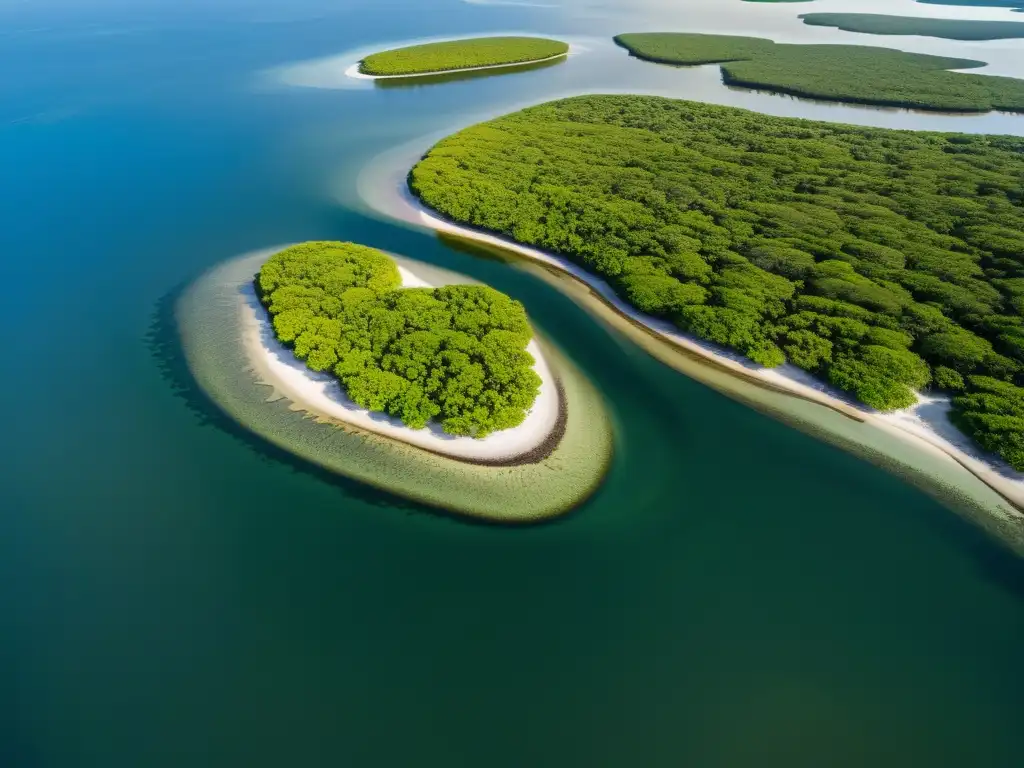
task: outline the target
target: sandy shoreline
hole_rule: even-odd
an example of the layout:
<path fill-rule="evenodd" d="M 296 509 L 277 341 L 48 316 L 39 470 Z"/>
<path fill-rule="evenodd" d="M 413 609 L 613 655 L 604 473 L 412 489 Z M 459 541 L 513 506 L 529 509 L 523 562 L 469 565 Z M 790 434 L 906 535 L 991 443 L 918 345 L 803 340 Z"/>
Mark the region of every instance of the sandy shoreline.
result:
<path fill-rule="evenodd" d="M 494 433 L 483 439 L 446 435 L 436 423 L 421 430 L 410 429 L 398 419 L 361 408 L 346 397 L 338 381 L 330 374 L 313 372 L 275 337 L 270 320 L 250 285 L 243 293 L 240 307 L 247 354 L 262 382 L 273 387 L 276 395 L 290 400 L 295 408 L 319 417 L 337 421 L 439 454 L 471 463 L 504 464 L 528 463 L 542 458 L 546 448 L 557 442 L 559 428 L 564 425 L 564 404 L 555 378 L 535 338 L 526 348 L 535 360 L 534 369 L 542 380 L 538 396 L 523 423 L 516 427 Z M 403 287 L 434 287 L 407 266 L 399 265 Z"/>
<path fill-rule="evenodd" d="M 620 314 L 671 344 L 700 356 L 739 376 L 825 406 L 856 420 L 869 424 L 963 467 L 1010 503 L 1024 520 L 1024 473 L 1016 471 L 996 457 L 984 453 L 950 423 L 946 415 L 949 399 L 919 395 L 918 405 L 892 413 L 879 413 L 857 403 L 801 369 L 788 363 L 773 369 L 763 368 L 739 354 L 683 333 L 668 322 L 641 313 L 616 295 L 609 284 L 562 257 L 520 244 L 503 237 L 453 223 L 422 204 L 403 186 L 400 195 L 408 220 L 435 230 L 505 249 L 568 274 L 583 283 Z"/>
<path fill-rule="evenodd" d="M 568 51 L 540 59 L 518 62 L 425 72 L 394 75 L 370 75 L 360 71 L 362 60 L 358 61 L 345 70 L 345 75 L 352 78 L 362 80 L 405 79 L 496 69 L 507 69 L 543 63 L 567 57 L 574 52 L 571 46 Z"/>

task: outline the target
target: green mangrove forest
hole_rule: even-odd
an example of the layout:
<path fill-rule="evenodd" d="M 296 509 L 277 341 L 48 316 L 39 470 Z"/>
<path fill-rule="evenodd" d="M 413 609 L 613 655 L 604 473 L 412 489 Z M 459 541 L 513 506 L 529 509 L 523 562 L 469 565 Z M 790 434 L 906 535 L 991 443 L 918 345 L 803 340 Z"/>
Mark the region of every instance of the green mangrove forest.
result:
<path fill-rule="evenodd" d="M 677 65 L 720 64 L 725 84 L 832 101 L 948 111 L 1024 111 L 1024 79 L 947 71 L 985 66 L 985 62 L 919 54 L 868 46 L 781 44 L 760 38 L 679 33 L 632 33 L 615 36 L 615 41 L 636 57 L 658 63 Z"/>
<path fill-rule="evenodd" d="M 1024 10 L 1024 0 L 917 0 L 917 2 L 925 4 L 974 7 L 1006 8 L 1018 11 Z"/>
<path fill-rule="evenodd" d="M 384 412 L 417 429 L 434 420 L 449 434 L 479 437 L 520 424 L 537 396 L 541 380 L 532 367 L 535 361 L 526 348 L 533 334 L 522 304 L 487 286 L 456 285 L 433 288 L 403 288 L 396 263 L 383 252 L 353 243 L 309 242 L 280 251 L 264 264 L 255 279 L 256 292 L 269 313 L 276 337 L 312 370 L 333 372 L 352 401 L 369 410 Z"/>
<path fill-rule="evenodd" d="M 549 39 L 530 37 L 485 37 L 479 38 L 422 44 L 372 54 L 361 61 L 360 71 L 365 74 L 380 76 L 397 76 L 450 71 L 480 67 L 519 64 L 547 59 L 568 53 L 569 47 L 566 43 Z"/>
<path fill-rule="evenodd" d="M 761 365 L 776 366 L 787 360 L 883 412 L 913 405 L 916 391 L 929 387 L 953 393 L 956 423 L 982 446 L 1024 471 L 1024 138 L 901 131 L 766 116 L 740 109 L 645 96 L 584 96 L 547 103 L 465 129 L 436 144 L 409 174 L 410 189 L 427 205 L 451 219 L 560 254 L 607 280 L 627 302 L 696 336 L 739 351 Z"/>
<path fill-rule="evenodd" d="M 912 17 L 862 13 L 811 13 L 800 16 L 806 25 L 832 27 L 846 31 L 879 35 L 899 35 L 922 36 L 969 41 L 981 41 L 1003 39 L 1024 38 L 1024 22 L 948 19 Z"/>

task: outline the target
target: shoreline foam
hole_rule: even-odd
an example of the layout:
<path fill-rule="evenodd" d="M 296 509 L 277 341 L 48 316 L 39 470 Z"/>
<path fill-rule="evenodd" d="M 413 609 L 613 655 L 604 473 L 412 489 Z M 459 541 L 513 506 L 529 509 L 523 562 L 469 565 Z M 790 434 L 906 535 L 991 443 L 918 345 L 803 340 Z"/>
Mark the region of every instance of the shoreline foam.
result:
<path fill-rule="evenodd" d="M 295 409 L 306 411 L 316 417 L 342 423 L 445 456 L 470 463 L 504 465 L 529 463 L 543 459 L 557 443 L 560 429 L 564 427 L 565 404 L 556 379 L 535 337 L 526 349 L 534 358 L 534 369 L 542 380 L 539 392 L 523 423 L 480 439 L 445 434 L 437 424 L 432 423 L 420 430 L 410 428 L 394 417 L 362 408 L 347 398 L 337 379 L 329 374 L 313 372 L 275 337 L 268 315 L 251 287 L 242 294 L 241 310 L 246 352 L 263 383 L 273 387 L 276 394 L 291 401 Z M 403 287 L 436 287 L 418 275 L 405 262 L 398 265 Z"/>

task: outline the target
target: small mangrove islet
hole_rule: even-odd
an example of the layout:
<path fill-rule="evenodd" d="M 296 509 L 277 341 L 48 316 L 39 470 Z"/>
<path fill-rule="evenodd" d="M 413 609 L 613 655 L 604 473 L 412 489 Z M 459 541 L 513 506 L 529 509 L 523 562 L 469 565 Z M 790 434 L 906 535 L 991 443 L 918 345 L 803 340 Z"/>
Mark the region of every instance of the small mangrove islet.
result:
<path fill-rule="evenodd" d="M 456 514 L 506 523 L 536 522 L 571 511 L 600 485 L 612 456 L 612 431 L 601 396 L 566 356 L 531 328 L 521 305 L 505 295 L 450 271 L 350 243 L 316 242 L 253 253 L 228 261 L 200 277 L 182 296 L 177 311 L 186 357 L 198 384 L 213 402 L 253 433 L 319 467 Z"/>
<path fill-rule="evenodd" d="M 435 419 L 448 435 L 480 437 L 520 425 L 537 397 L 541 381 L 533 367 L 535 361 L 526 348 L 534 334 L 521 304 L 492 288 L 480 285 L 456 285 L 433 288 L 403 288 L 396 262 L 381 251 L 352 243 L 310 242 L 288 248 L 272 256 L 260 270 L 255 282 L 259 297 L 273 319 L 274 335 L 314 372 L 333 372 L 351 400 L 367 410 L 388 413 L 414 429 L 422 429 Z"/>
<path fill-rule="evenodd" d="M 365 57 L 359 64 L 357 73 L 375 77 L 399 77 L 528 64 L 551 60 L 568 55 L 570 45 L 560 41 L 537 37 L 505 36 L 501 37 L 489 37 L 426 43 L 375 53 Z"/>
<path fill-rule="evenodd" d="M 983 67 L 983 61 L 927 55 L 871 46 L 790 44 L 778 44 L 763 38 L 681 33 L 630 33 L 616 36 L 615 41 L 633 56 L 656 63 L 681 66 L 719 64 L 724 82 L 728 85 L 816 99 L 849 103 L 956 112 L 986 112 L 991 111 L 1024 112 L 1024 79 L 950 71 Z"/>

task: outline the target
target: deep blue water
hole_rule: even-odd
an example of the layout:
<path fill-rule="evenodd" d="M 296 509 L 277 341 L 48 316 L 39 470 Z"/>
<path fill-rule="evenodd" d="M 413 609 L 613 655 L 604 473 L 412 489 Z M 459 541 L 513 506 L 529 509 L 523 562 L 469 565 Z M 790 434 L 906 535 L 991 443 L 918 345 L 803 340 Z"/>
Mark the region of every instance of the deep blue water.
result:
<path fill-rule="evenodd" d="M 487 113 L 589 86 L 672 88 L 677 72 L 601 56 L 534 72 L 405 89 L 320 90 L 273 86 L 261 71 L 390 39 L 513 29 L 568 35 L 610 33 L 599 20 L 527 8 L 428 0 L 282 3 L 218 0 L 212 3 L 0 3 L 0 260 L 7 287 L 0 302 L 0 396 L 5 404 L 0 460 L 0 763 L 20 768 L 261 766 L 932 766 L 1011 768 L 1024 763 L 1019 720 L 1024 707 L 1024 572 L 1021 562 L 902 481 L 688 381 L 604 329 L 553 289 L 505 265 L 453 252 L 433 238 L 367 217 L 349 203 L 356 172 L 380 151 Z M 607 483 L 589 504 L 557 524 L 519 531 L 464 524 L 354 483 L 326 478 L 246 435 L 201 398 L 184 371 L 170 308 L 184 284 L 218 261 L 270 244 L 321 238 L 352 239 L 465 271 L 521 298 L 538 324 L 568 351 L 606 394 L 617 423 L 617 456 Z M 847 115 L 843 110 L 762 96 L 765 110 Z M 867 120 L 935 128 L 938 118 L 866 111 Z M 1012 131 L 1024 117 L 992 121 Z"/>

